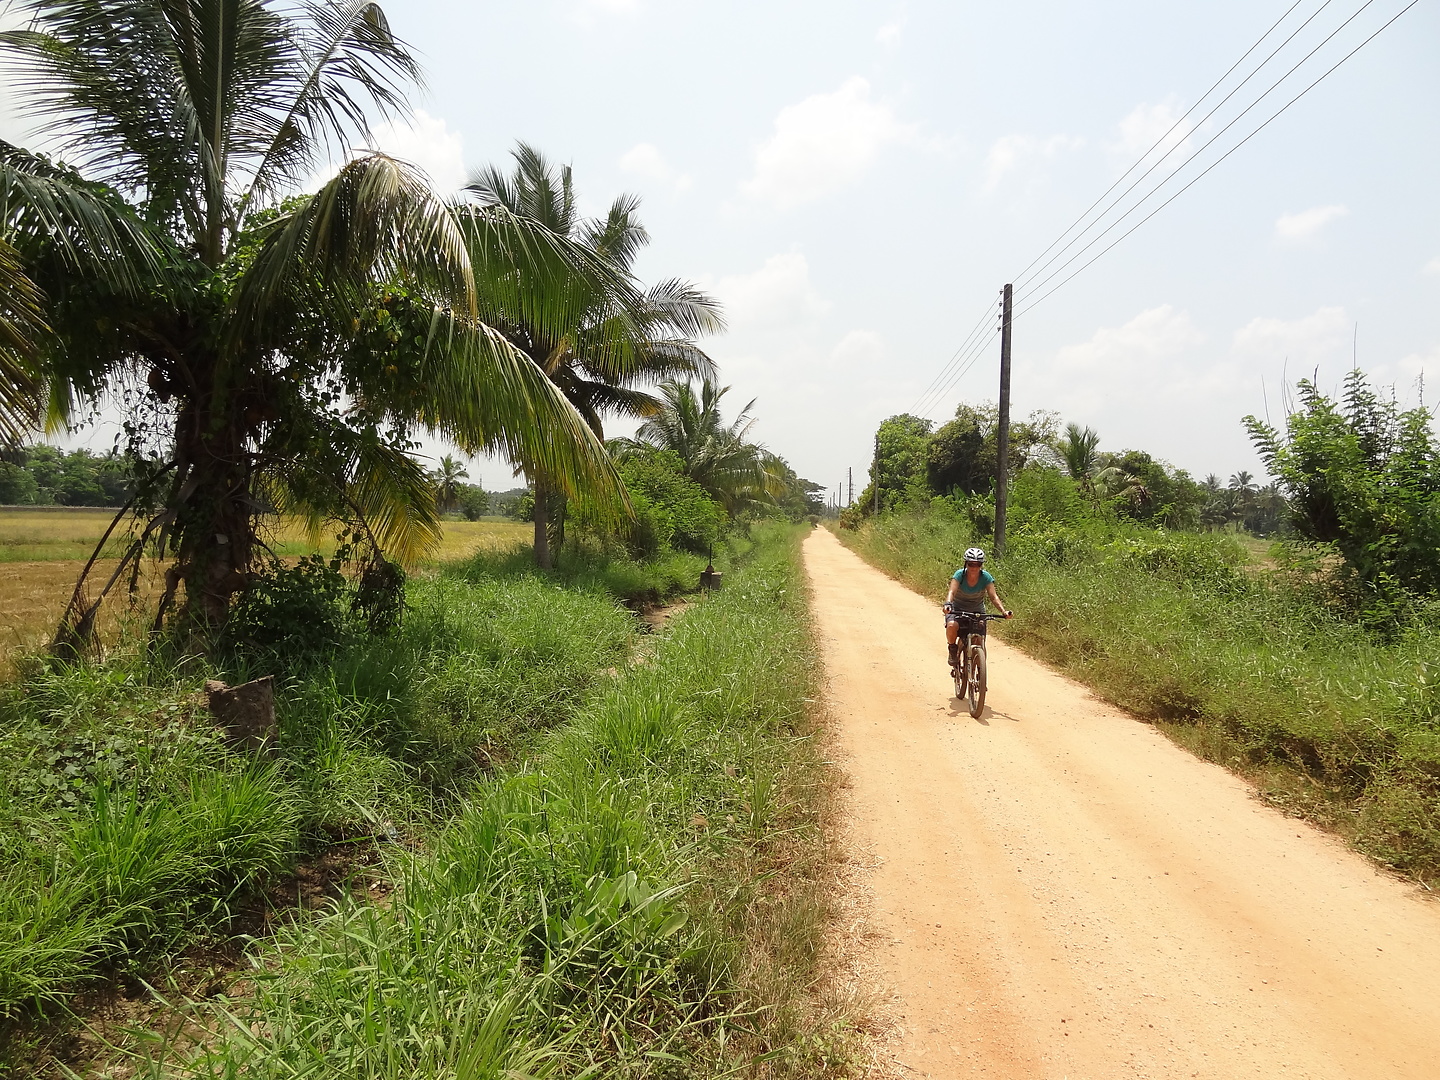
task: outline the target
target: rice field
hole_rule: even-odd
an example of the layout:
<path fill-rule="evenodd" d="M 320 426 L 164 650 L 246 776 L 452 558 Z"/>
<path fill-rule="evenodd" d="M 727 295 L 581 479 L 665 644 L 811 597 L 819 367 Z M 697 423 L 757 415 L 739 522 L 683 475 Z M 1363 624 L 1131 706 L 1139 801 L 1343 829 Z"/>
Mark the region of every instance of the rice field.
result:
<path fill-rule="evenodd" d="M 13 658 L 41 647 L 48 640 L 72 592 L 77 577 L 115 515 L 105 508 L 0 508 L 0 678 L 8 674 Z M 481 551 L 507 549 L 530 541 L 531 525 L 505 520 L 485 521 L 445 521 L 442 542 L 431 558 L 436 561 L 464 558 Z M 123 584 L 118 585 L 103 609 L 99 623 L 102 640 L 112 641 L 124 620 L 145 617 L 163 584 L 159 565 L 148 558 L 142 567 L 134 613 L 125 600 Z M 279 522 L 266 536 L 266 541 L 282 558 L 333 549 L 333 539 L 326 538 L 318 545 L 312 544 L 298 521 Z M 110 576 L 128 542 L 130 522 L 119 524 L 91 576 L 90 592 L 96 592 Z"/>

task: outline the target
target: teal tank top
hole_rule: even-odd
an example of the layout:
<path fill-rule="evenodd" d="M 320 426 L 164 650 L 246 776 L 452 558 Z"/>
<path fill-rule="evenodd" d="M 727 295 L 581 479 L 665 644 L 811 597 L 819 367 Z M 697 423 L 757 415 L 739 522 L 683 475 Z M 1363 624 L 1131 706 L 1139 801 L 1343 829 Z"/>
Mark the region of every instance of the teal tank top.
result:
<path fill-rule="evenodd" d="M 984 612 L 986 592 L 994 580 L 993 576 L 982 568 L 978 576 L 977 582 L 973 588 L 968 584 L 963 566 L 954 573 L 953 578 L 958 584 L 957 606 L 964 610 L 979 612 Z"/>

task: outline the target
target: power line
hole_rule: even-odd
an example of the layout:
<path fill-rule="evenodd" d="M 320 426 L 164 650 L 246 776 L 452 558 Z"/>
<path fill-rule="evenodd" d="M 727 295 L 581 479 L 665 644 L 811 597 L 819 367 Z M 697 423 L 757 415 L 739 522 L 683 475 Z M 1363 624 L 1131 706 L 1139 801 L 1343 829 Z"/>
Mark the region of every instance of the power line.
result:
<path fill-rule="evenodd" d="M 969 370 L 978 355 L 982 355 L 991 335 L 982 332 L 986 322 L 992 317 L 988 308 L 968 338 L 952 357 L 950 362 L 932 384 L 932 390 L 922 397 L 910 411 L 917 415 L 924 416 L 939 405 L 959 379 Z M 990 332 L 997 332 L 998 326 Z"/>
<path fill-rule="evenodd" d="M 1109 213 L 1122 203 L 1125 198 L 1132 192 L 1178 149 L 1184 144 L 1183 140 L 1173 146 L 1151 164 L 1149 168 L 1118 196 L 1089 224 L 1067 243 L 1038 269 L 1033 273 L 1028 273 L 1029 267 L 1022 274 L 1015 287 L 1020 290 L 1026 287 L 1041 273 L 1051 265 L 1076 243 L 1080 241 L 1089 231 L 1099 225 Z M 1220 132 L 1205 143 L 1201 148 L 1190 155 L 1184 161 L 1132 207 L 1123 214 L 1105 230 L 1107 232 L 1142 204 L 1171 178 L 1206 149 L 1230 127 L 1242 117 L 1287 78 L 1301 65 L 1325 44 L 1374 2 L 1374 0 L 1366 0 L 1365 4 L 1318 45 L 1314 48 L 1264 93 L 1257 98 L 1243 111 L 1235 118 Z M 1327 0 L 1307 18 L 1258 65 L 1238 84 L 1227 93 L 1191 130 L 1196 130 L 1210 119 L 1258 74 L 1317 17 L 1329 6 L 1332 0 Z M 1151 147 L 1127 172 L 1139 167 L 1156 147 Z M 1186 117 L 1182 117 L 1180 121 L 1176 122 L 1162 139 L 1166 139 Z M 1247 53 L 1252 52 L 1273 30 L 1273 26 Z M 1185 114 L 1187 118 L 1204 99 L 1203 97 Z M 1233 72 L 1240 62 L 1236 63 L 1229 71 Z M 1117 181 L 1110 189 L 1111 191 L 1121 181 Z M 1091 244 L 1087 244 L 1084 250 L 1093 245 L 1093 239 Z M 1214 87 L 1205 95 L 1207 96 L 1214 91 Z M 1038 259 L 1031 263 L 1032 268 Z M 1073 260 L 1067 260 L 1066 265 Z M 1290 10 L 1294 11 L 1294 5 Z"/>
<path fill-rule="evenodd" d="M 985 311 L 972 329 L 940 371 L 916 400 L 910 411 L 918 414 L 919 405 L 929 397 L 961 355 L 969 347 L 976 335 L 981 331 L 990 315 L 988 305 Z"/>
<path fill-rule="evenodd" d="M 1275 30 L 1305 0 L 1296 0 L 1288 10 L 1247 49 L 1245 53 L 1163 134 L 1073 222 L 1026 266 L 1015 279 L 1018 284 L 1026 280 L 1026 274 L 1076 227 L 1088 217 L 1095 208 L 1177 130 L 1188 118 Z M 1256 69 L 1257 73 L 1273 57 L 1273 53 Z M 1316 12 L 1317 16 L 1332 0 L 1327 0 Z M 1281 47 L 1294 37 L 1293 33 Z M 1295 33 L 1304 28 L 1307 20 Z"/>
<path fill-rule="evenodd" d="M 1013 317 L 1018 318 L 1038 305 L 1111 250 L 1220 164 L 1281 115 L 1418 3 L 1419 0 L 1412 1 L 1349 52 L 1219 158 L 1110 244 L 1052 288 L 1030 303 Z"/>
<path fill-rule="evenodd" d="M 1296 0 L 1198 100 L 1098 198 L 1023 270 L 1016 288 L 1028 286 L 1103 221 L 1185 141 L 1168 149 L 1087 225 L 1054 252 L 1136 169 L 1140 168 L 1209 97 L 1305 2 Z M 1155 196 L 1373 4 L 1375 0 L 1368 0 L 1199 148 L 1182 161 L 1095 236 L 1030 289 L 1031 293 L 1045 287 Z M 1042 303 L 1147 222 L 1265 128 L 1418 3 L 1413 0 L 1191 180 L 1082 265 L 1014 314 L 1012 321 Z M 982 331 L 989 314 L 989 308 L 910 409 L 922 416 L 935 407 L 969 371 L 984 352 L 990 337 Z M 1326 0 L 1196 123 L 1191 131 L 1205 123 L 1271 62 L 1334 1 Z"/>
<path fill-rule="evenodd" d="M 936 394 L 933 403 L 926 406 L 925 411 L 917 411 L 922 417 L 935 408 L 964 377 L 985 352 L 985 348 L 989 343 L 989 336 L 978 339 L 971 347 L 954 372 Z M 998 328 L 991 332 L 998 333 Z"/>
<path fill-rule="evenodd" d="M 1208 140 L 1193 154 L 1188 157 L 1153 187 L 1141 198 L 1122 214 L 1108 225 L 1105 229 L 1095 236 L 1086 244 L 1067 259 L 1056 269 L 1043 279 L 1038 285 L 1034 286 L 1035 289 L 1041 288 L 1061 273 L 1072 263 L 1107 235 L 1115 228 L 1121 224 L 1129 217 L 1140 209 L 1144 204 L 1161 191 L 1164 187 L 1190 164 L 1198 158 L 1211 146 L 1228 132 L 1233 127 L 1276 89 L 1287 80 L 1302 66 L 1321 49 L 1333 39 L 1370 6 L 1374 3 L 1374 0 L 1366 0 L 1365 4 L 1328 35 L 1308 52 L 1283 75 L 1253 101 L 1241 112 L 1233 118 L 1218 132 Z M 1270 122 L 1268 119 L 1264 124 L 1254 130 L 1248 136 L 1219 159 L 1215 162 L 1216 165 L 1236 149 Z M 1055 260 L 1061 254 L 1081 238 L 1078 235 L 1070 244 L 1042 267 L 1042 270 L 1049 267 Z M 1371 38 L 1367 38 L 1364 42 L 1340 61 L 1336 66 L 1337 67 L 1352 55 L 1376 35 L 1372 34 Z M 1387 23 L 1374 33 L 1377 34 L 1383 31 L 1390 23 Z M 1304 95 L 1311 87 L 1308 87 L 1295 100 Z M 1400 14 L 1403 14 L 1408 7 L 1394 17 L 1398 18 Z M 1146 176 L 1156 167 L 1152 166 L 1151 170 L 1147 170 Z M 1099 225 L 1099 219 L 1090 226 Z M 1321 78 L 1322 79 L 1331 72 L 1327 71 Z M 1131 189 L 1127 189 L 1126 195 L 1136 185 L 1132 185 Z M 1114 204 L 1109 208 L 1107 208 L 1106 213 L 1113 208 Z M 1031 277 L 1032 282 L 1039 272 Z M 1143 220 L 1148 220 L 1153 214 L 1148 216 Z M 1289 104 L 1294 104 L 1293 100 Z M 1289 108 L 1288 103 L 1285 108 Z M 1200 175 L 1205 175 L 1203 171 Z M 1208 167 L 1205 172 L 1209 171 Z M 1334 71 L 1333 67 L 1330 71 Z M 1270 119 L 1274 119 L 1273 115 Z M 1191 185 L 1187 184 L 1187 188 Z M 1167 203 L 1172 200 L 1167 200 Z M 1391 22 L 1395 20 L 1392 18 Z"/>
<path fill-rule="evenodd" d="M 988 308 L 982 315 L 970 332 L 943 366 L 940 371 L 921 394 L 909 411 L 918 415 L 923 415 L 938 404 L 950 387 L 954 385 L 973 364 L 976 344 L 984 344 L 985 338 L 983 334 L 977 341 L 976 336 L 982 329 L 989 316 Z M 1304 0 L 1296 0 L 1288 10 L 1253 44 L 1246 51 L 1188 111 L 1178 120 L 1123 174 L 1070 226 L 1022 271 L 1021 277 L 1042 258 L 1071 231 L 1090 214 L 1097 205 L 1101 202 L 1129 175 L 1144 162 L 1146 158 L 1166 140 L 1200 105 L 1207 98 L 1270 36 L 1274 31 Z M 1255 71 L 1259 70 L 1276 54 L 1272 53 Z M 1319 14 L 1332 0 L 1327 0 L 1315 14 Z M 1281 47 L 1294 37 L 1294 33 L 1282 43 Z M 1310 20 L 1300 26 L 1301 30 Z M 1152 166 L 1151 170 L 1147 171 L 1146 176 L 1156 166 Z M 1253 77 L 1254 72 L 1246 78 Z"/>
<path fill-rule="evenodd" d="M 966 339 L 932 382 L 931 386 L 910 409 L 912 413 L 923 416 L 937 405 L 977 351 L 982 351 L 989 337 L 982 331 L 991 316 L 988 307 Z"/>

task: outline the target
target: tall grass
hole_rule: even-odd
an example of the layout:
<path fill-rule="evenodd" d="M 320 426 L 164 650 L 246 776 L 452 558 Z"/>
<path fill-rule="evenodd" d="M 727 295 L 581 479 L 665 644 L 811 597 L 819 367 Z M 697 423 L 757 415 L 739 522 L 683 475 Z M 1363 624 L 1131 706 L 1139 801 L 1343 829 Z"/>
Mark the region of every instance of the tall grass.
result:
<path fill-rule="evenodd" d="M 0 1011 L 0 1017 L 25 1003 L 57 1001 L 100 962 L 135 958 L 173 947 L 178 936 L 198 925 L 223 926 L 234 902 L 264 877 L 288 866 L 295 850 L 297 814 L 276 771 L 265 767 L 199 776 L 170 799 L 143 799 L 137 787 L 115 791 L 97 784 L 89 807 L 61 830 L 49 851 L 38 845 L 9 853 L 16 858 L 0 882 Z"/>
<path fill-rule="evenodd" d="M 464 580 L 482 580 L 497 576 L 530 576 L 584 591 L 600 591 L 617 597 L 632 608 L 643 609 L 697 589 L 700 574 L 708 562 L 704 556 L 669 550 L 654 558 L 638 561 L 620 557 L 589 542 L 568 544 L 557 556 L 555 569 L 543 572 L 534 567 L 532 548 L 528 545 L 478 551 L 467 559 L 447 564 L 446 573 Z M 729 536 L 715 546 L 715 566 L 722 571 L 753 546 L 748 537 Z"/>
<path fill-rule="evenodd" d="M 413 591 L 413 608 L 399 635 L 360 643 L 281 681 L 278 694 L 279 748 L 273 760 L 258 762 L 227 750 L 200 702 L 204 672 L 187 659 L 170 668 L 132 651 L 98 664 L 34 669 L 20 682 L 0 690 L 0 1019 L 59 1004 L 106 971 L 154 963 L 202 939 L 220 937 L 260 883 L 288 871 L 302 854 L 340 838 L 421 834 L 448 819 L 469 785 L 548 729 L 575 716 L 590 685 L 627 654 L 636 633 L 633 616 L 602 594 L 558 590 L 534 579 L 470 584 L 449 580 L 420 581 Z M 261 672 L 230 671 L 231 682 Z"/>
<path fill-rule="evenodd" d="M 842 1011 L 814 1007 L 824 859 L 816 818 L 827 783 L 807 727 L 812 665 L 796 530 L 779 527 L 728 542 L 715 556 L 729 580 L 637 650 L 640 622 L 615 597 L 637 606 L 693 585 L 700 563 L 691 556 L 628 567 L 585 555 L 549 575 L 488 555 L 412 582 L 410 610 L 398 634 L 296 657 L 278 683 L 279 752 L 261 762 L 229 751 L 209 722 L 198 690 L 208 671 L 192 657 L 165 665 L 122 650 L 101 664 L 34 669 L 0 694 L 0 1075 L 36 1059 L 35 1010 L 52 1017 L 91 982 L 121 971 L 161 983 L 171 958 L 227 939 L 237 916 L 308 854 L 370 837 L 403 841 L 379 846 L 382 902 L 349 891 L 317 917 L 299 913 L 271 923 L 225 1001 L 168 1002 L 154 1032 L 121 1038 L 136 1067 L 157 1076 L 432 1077 L 526 1075 L 813 1075 L 846 1054 Z M 221 674 L 231 682 L 265 672 L 239 666 Z"/>
<path fill-rule="evenodd" d="M 1422 612 L 1390 637 L 1374 635 L 1283 572 L 1250 564 L 1246 550 L 1229 537 L 1119 528 L 1068 528 L 1040 522 L 1015 534 L 1009 552 L 992 567 L 1001 595 L 1019 614 L 1014 621 L 995 625 L 996 633 L 1093 687 L 1103 697 L 1163 727 L 1178 743 L 1254 778 L 1272 802 L 1338 830 L 1371 856 L 1429 882 L 1440 874 L 1440 611 Z M 885 516 L 839 537 L 869 561 L 918 590 L 939 596 L 972 539 L 966 526 L 941 509 L 921 514 Z"/>
<path fill-rule="evenodd" d="M 814 674 L 795 529 L 770 532 L 721 591 L 694 605 L 641 659 L 589 692 L 573 719 L 540 735 L 527 756 L 473 789 L 461 813 L 418 853 L 395 852 L 390 867 L 399 887 L 387 907 L 345 900 L 325 918 L 295 925 L 254 959 L 253 996 L 222 1011 L 200 1009 L 196 1020 L 218 1034 L 190 1051 L 188 1064 L 154 1064 L 152 1075 L 370 1078 L 529 1075 L 706 1076 L 773 1069 L 787 1047 L 791 1074 L 814 1072 L 837 1052 L 833 1041 L 805 1030 L 822 906 L 800 863 L 816 859 L 816 792 L 823 774 L 810 739 L 806 700 Z M 793 873 L 783 891 L 765 884 L 784 865 Z"/>

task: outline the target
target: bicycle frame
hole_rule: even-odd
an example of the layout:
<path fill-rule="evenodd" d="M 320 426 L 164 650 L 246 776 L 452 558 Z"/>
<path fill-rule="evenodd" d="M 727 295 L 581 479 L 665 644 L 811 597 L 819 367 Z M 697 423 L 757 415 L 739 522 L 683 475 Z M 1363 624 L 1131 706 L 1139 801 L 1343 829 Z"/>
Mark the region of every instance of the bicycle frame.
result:
<path fill-rule="evenodd" d="M 956 697 L 962 700 L 968 698 L 971 715 L 978 718 L 982 715 L 987 686 L 986 635 L 976 630 L 975 625 L 1007 616 L 978 612 L 951 612 L 960 617 L 957 655 L 952 667 Z"/>

